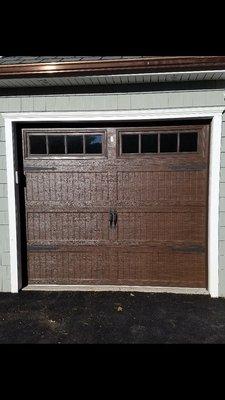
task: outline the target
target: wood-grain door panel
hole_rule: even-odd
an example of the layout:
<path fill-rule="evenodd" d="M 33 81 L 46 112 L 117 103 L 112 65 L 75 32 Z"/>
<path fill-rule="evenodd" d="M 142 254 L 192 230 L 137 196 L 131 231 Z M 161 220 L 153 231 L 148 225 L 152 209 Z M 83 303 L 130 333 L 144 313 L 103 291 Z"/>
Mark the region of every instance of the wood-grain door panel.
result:
<path fill-rule="evenodd" d="M 200 125 L 195 129 L 198 133 L 198 149 L 196 153 L 175 154 L 125 155 L 119 153 L 119 136 L 121 129 L 113 128 L 105 129 L 104 154 L 100 157 L 95 156 L 69 157 L 30 157 L 27 151 L 27 135 L 32 133 L 32 129 L 23 131 L 24 171 L 26 178 L 25 199 L 27 242 L 28 282 L 36 284 L 97 284 L 207 287 L 207 213 L 209 128 L 205 125 Z M 109 227 L 110 210 L 117 213 L 117 224 Z M 158 127 L 151 130 L 173 131 L 184 127 Z M 134 131 L 142 132 L 143 128 L 133 128 Z M 192 127 L 186 126 L 184 130 L 192 130 Z M 62 134 L 67 129 L 63 129 L 57 134 Z M 94 134 L 99 129 L 92 129 Z"/>
<path fill-rule="evenodd" d="M 202 277 L 202 265 L 205 259 L 204 251 L 191 252 L 185 251 L 180 252 L 172 249 L 163 251 L 159 246 L 146 249 L 139 248 L 135 249 L 128 246 L 124 249 L 104 246 L 99 248 L 89 246 L 89 251 L 85 249 L 74 251 L 53 251 L 49 249 L 46 251 L 37 251 L 33 250 L 29 252 L 29 282 L 35 284 L 39 283 L 48 284 L 102 284 L 141 285 L 174 286 L 205 287 L 205 283 Z"/>

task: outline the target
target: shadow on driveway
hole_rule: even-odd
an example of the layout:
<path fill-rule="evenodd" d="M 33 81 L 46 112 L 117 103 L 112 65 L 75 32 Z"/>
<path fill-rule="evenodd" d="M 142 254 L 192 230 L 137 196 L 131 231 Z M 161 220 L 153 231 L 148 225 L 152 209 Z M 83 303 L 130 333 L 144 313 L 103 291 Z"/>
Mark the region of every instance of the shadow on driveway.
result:
<path fill-rule="evenodd" d="M 18 294 L 0 293 L 0 343 L 90 343 L 149 343 L 225 343 L 225 299 L 212 299 L 208 296 L 200 295 L 166 294 L 115 292 L 33 292 L 22 292 Z"/>

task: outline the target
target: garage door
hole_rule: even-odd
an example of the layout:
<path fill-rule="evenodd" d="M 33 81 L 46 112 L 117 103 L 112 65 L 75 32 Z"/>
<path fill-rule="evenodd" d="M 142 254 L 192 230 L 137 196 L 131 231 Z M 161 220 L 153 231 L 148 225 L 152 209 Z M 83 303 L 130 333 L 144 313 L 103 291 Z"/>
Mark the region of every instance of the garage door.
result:
<path fill-rule="evenodd" d="M 209 129 L 207 125 L 167 126 L 132 128 L 52 129 L 22 129 L 24 168 L 26 179 L 25 196 L 28 280 L 29 284 L 87 284 L 144 285 L 202 287 L 207 287 L 207 198 Z"/>

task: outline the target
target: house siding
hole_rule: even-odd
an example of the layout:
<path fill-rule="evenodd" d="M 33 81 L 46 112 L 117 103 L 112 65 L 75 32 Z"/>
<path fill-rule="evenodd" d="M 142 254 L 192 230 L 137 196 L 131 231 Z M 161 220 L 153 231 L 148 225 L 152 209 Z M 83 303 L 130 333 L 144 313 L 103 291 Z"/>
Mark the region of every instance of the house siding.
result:
<path fill-rule="evenodd" d="M 85 94 L 64 95 L 28 96 L 4 96 L 0 97 L 0 291 L 10 291 L 10 265 L 9 242 L 8 209 L 7 190 L 6 159 L 5 136 L 4 121 L 1 114 L 7 112 L 73 111 L 127 110 L 148 109 L 192 107 L 224 106 L 224 89 L 209 89 L 205 90 L 196 90 L 151 92 L 139 93 Z M 222 133 L 220 187 L 220 208 L 219 231 L 219 296 L 225 297 L 225 114 L 223 120 Z"/>

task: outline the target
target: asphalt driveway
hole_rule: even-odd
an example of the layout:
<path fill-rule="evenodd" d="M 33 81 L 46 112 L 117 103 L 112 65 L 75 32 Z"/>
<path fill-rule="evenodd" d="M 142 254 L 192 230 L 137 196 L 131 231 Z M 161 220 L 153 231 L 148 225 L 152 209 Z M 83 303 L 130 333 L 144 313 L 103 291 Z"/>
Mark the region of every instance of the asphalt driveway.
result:
<path fill-rule="evenodd" d="M 18 294 L 0 293 L 0 343 L 86 343 L 90 344 L 99 343 L 197 343 L 225 343 L 225 299 L 212 299 L 205 295 L 166 294 L 114 292 L 40 292 L 22 292 Z"/>

